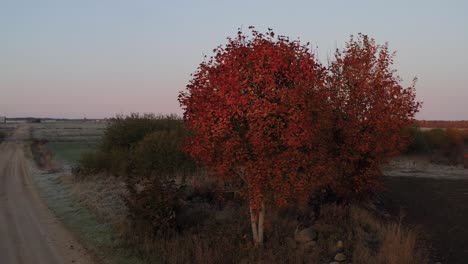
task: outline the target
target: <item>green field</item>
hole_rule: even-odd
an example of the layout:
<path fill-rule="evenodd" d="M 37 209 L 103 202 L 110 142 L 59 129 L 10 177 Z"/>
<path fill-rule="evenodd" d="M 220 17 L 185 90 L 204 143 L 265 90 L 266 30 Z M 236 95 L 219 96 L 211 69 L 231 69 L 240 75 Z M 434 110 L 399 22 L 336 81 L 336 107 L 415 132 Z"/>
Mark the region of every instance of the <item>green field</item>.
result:
<path fill-rule="evenodd" d="M 96 149 L 96 144 L 89 143 L 85 142 L 51 142 L 47 144 L 49 149 L 52 153 L 55 159 L 63 163 L 71 165 L 75 165 L 79 161 L 81 154 L 86 152 L 91 151 Z"/>
<path fill-rule="evenodd" d="M 101 140 L 101 138 L 108 124 L 107 122 L 100 122 L 88 121 L 84 122 L 72 121 L 62 121 L 58 122 L 32 123 L 28 124 L 32 130 L 32 139 L 48 142 L 47 146 L 56 160 L 64 164 L 72 165 L 76 165 L 83 153 L 94 150 Z"/>

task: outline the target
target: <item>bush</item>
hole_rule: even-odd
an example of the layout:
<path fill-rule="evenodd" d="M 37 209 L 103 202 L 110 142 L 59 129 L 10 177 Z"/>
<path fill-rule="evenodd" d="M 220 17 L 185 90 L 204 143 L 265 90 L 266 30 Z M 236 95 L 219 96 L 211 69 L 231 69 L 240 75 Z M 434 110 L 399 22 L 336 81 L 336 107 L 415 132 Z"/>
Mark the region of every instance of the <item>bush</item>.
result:
<path fill-rule="evenodd" d="M 133 113 L 127 116 L 118 115 L 111 120 L 111 125 L 106 130 L 104 134 L 103 141 L 100 147 L 103 151 L 109 153 L 114 149 L 129 150 L 147 135 L 155 131 L 176 131 L 182 129 L 183 124 L 181 119 L 174 115 L 163 115 L 145 114 L 141 115 L 137 113 Z"/>
<path fill-rule="evenodd" d="M 103 171 L 107 171 L 109 167 L 110 158 L 104 153 L 100 151 L 95 151 L 93 152 L 86 152 L 82 154 L 78 162 L 78 167 L 74 168 L 75 174 L 84 175 L 89 175 L 96 174 Z"/>
<path fill-rule="evenodd" d="M 104 135 L 103 141 L 96 152 L 86 153 L 80 158 L 79 165 L 74 172 L 79 175 L 89 175 L 105 171 L 112 175 L 124 177 L 127 190 L 125 198 L 129 221 L 133 231 L 142 231 L 137 234 L 147 234 L 148 229 L 151 229 L 151 235 L 166 235 L 173 231 L 176 224 L 175 217 L 179 207 L 184 175 L 188 173 L 195 168 L 195 164 L 182 150 L 185 134 L 184 126 L 180 118 L 172 115 L 167 116 L 148 114 L 141 115 L 137 114 L 126 116 L 118 115 L 107 129 Z"/>
<path fill-rule="evenodd" d="M 182 151 L 183 135 L 182 131 L 156 131 L 146 136 L 137 145 L 132 154 L 132 171 L 126 179 L 127 188 L 129 192 L 126 198 L 129 217 L 132 226 L 138 230 L 147 230 L 149 227 L 152 231 L 151 234 L 158 236 L 171 234 L 175 230 L 176 224 L 176 213 L 179 209 L 184 187 L 183 181 L 184 175 L 188 173 L 195 167 L 193 161 Z"/>
<path fill-rule="evenodd" d="M 148 135 L 156 131 L 177 131 L 182 130 L 183 123 L 181 121 L 177 116 L 171 115 L 166 116 L 162 115 L 146 114 L 141 115 L 136 113 L 133 113 L 127 116 L 118 115 L 112 119 L 111 125 L 107 128 L 103 138 L 103 141 L 99 148 L 103 152 L 110 156 L 110 172 L 116 176 L 126 176 L 130 173 L 131 167 L 132 152 L 138 145 L 138 143 Z"/>
<path fill-rule="evenodd" d="M 176 213 L 180 207 L 181 196 L 183 188 L 177 184 L 172 176 L 165 176 L 161 175 L 158 177 L 144 177 L 136 179 L 136 181 L 127 181 L 127 188 L 129 192 L 125 199 L 129 221 L 131 225 L 132 233 L 136 231 L 136 234 L 141 235 L 145 238 L 153 239 L 155 237 L 168 236 L 174 233 L 176 226 Z"/>
<path fill-rule="evenodd" d="M 133 113 L 127 116 L 119 115 L 112 119 L 111 123 L 107 128 L 104 134 L 102 143 L 98 147 L 97 152 L 93 154 L 89 153 L 85 154 L 79 162 L 79 167 L 74 170 L 83 174 L 89 173 L 94 174 L 105 171 L 115 176 L 120 176 L 124 177 L 129 175 L 135 167 L 131 160 L 134 160 L 141 165 L 141 159 L 132 154 L 139 144 L 146 136 L 155 132 L 172 132 L 178 135 L 183 135 L 184 129 L 181 119 L 173 115 L 163 115 L 145 114 L 141 115 L 136 113 Z M 145 158 L 152 159 L 149 155 L 155 154 L 153 153 L 145 153 Z M 164 155 L 160 155 L 157 159 L 165 159 Z M 177 151 L 181 152 L 181 146 L 179 143 Z M 166 160 L 161 160 L 160 164 L 165 164 Z M 173 138 L 172 142 L 179 140 L 179 138 Z M 145 144 L 151 144 L 148 140 Z"/>
<path fill-rule="evenodd" d="M 407 153 L 412 154 L 417 154 L 428 153 L 430 152 L 430 148 L 428 142 L 427 143 L 427 138 L 425 134 L 421 129 L 416 127 L 412 127 L 409 132 L 410 136 L 410 142 L 407 149 Z"/>
<path fill-rule="evenodd" d="M 4 132 L 0 131 L 0 143 L 3 142 L 6 137 L 6 134 Z"/>
<path fill-rule="evenodd" d="M 438 128 L 424 131 L 418 128 L 412 128 L 410 131 L 410 136 L 411 140 L 406 153 L 413 154 L 429 154 L 431 157 L 431 161 L 437 163 L 458 164 L 463 162 L 463 156 L 464 146 L 468 141 L 468 135 L 466 131 L 449 128 L 447 129 L 442 129 Z"/>
<path fill-rule="evenodd" d="M 184 173 L 194 168 L 194 163 L 188 155 L 182 151 L 184 134 L 179 131 L 157 131 L 148 135 L 138 143 L 134 151 L 132 160 L 134 164 L 134 174 L 149 176 L 155 176 L 163 174 L 168 174 L 172 175 L 176 173 L 182 172 Z"/>

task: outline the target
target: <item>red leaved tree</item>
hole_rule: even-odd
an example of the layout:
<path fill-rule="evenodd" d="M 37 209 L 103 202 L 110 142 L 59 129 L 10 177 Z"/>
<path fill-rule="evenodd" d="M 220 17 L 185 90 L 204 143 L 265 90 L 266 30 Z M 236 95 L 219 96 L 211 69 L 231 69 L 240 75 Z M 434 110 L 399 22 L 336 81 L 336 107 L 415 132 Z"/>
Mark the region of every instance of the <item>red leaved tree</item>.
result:
<path fill-rule="evenodd" d="M 325 85 L 330 92 L 330 105 L 333 110 L 333 119 L 330 133 L 329 152 L 328 156 L 334 161 L 332 190 L 345 198 L 353 197 L 373 191 L 379 186 L 380 166 L 404 149 L 409 141 L 402 131 L 414 122 L 414 117 L 421 105 L 415 98 L 414 82 L 410 87 L 404 88 L 400 85 L 400 79 L 392 68 L 394 54 L 389 51 L 387 45 L 377 45 L 374 39 L 360 33 L 356 41 L 352 36 L 343 52 L 336 51 L 334 62 L 330 65 L 327 80 Z"/>
<path fill-rule="evenodd" d="M 330 121 L 328 104 L 324 103 L 328 98 L 323 85 L 325 70 L 315 62 L 314 56 L 306 46 L 282 36 L 276 37 L 271 30 L 264 34 L 257 32 L 251 28 L 253 36 L 246 36 L 241 32 L 234 38 L 229 38 L 226 46 L 221 46 L 214 50 L 215 56 L 208 61 L 201 64 L 184 92 L 180 96 L 179 100 L 184 110 L 184 118 L 187 126 L 193 133 L 193 137 L 186 143 L 186 150 L 195 158 L 212 170 L 215 175 L 225 180 L 241 186 L 240 193 L 249 200 L 253 239 L 256 244 L 263 243 L 263 226 L 266 207 L 283 207 L 291 201 L 304 202 L 308 200 L 312 188 L 326 181 L 331 174 L 326 172 L 330 166 L 324 164 L 326 149 L 321 128 L 329 126 L 323 124 Z"/>
<path fill-rule="evenodd" d="M 240 31 L 235 39 L 229 38 L 226 46 L 215 49 L 215 56 L 202 64 L 179 99 L 184 111 L 184 117 L 187 127 L 194 133 L 186 145 L 186 150 L 196 159 L 200 160 L 219 177 L 242 187 L 240 191 L 249 200 L 253 237 L 256 244 L 262 244 L 265 207 L 282 207 L 291 202 L 306 202 L 315 187 L 328 186 L 340 196 L 350 197 L 371 192 L 378 187 L 381 164 L 387 161 L 405 147 L 407 139 L 401 130 L 414 122 L 414 117 L 421 104 L 415 101 L 414 85 L 404 89 L 392 68 L 393 56 L 386 46 L 376 45 L 374 40 L 360 34 L 357 41 L 351 38 L 343 52 L 337 52 L 334 60 L 327 70 L 320 66 L 306 46 L 282 36 L 276 38 L 271 30 L 264 35 L 252 29 L 252 37 L 245 36 Z"/>

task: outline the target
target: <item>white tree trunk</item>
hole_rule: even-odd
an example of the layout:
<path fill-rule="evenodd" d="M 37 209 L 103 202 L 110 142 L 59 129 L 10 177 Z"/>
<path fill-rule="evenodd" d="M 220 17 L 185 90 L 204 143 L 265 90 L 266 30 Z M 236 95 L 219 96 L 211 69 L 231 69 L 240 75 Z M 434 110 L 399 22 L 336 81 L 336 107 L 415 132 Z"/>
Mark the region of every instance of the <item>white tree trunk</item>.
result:
<path fill-rule="evenodd" d="M 263 202 L 262 201 L 261 208 L 261 209 L 259 213 L 258 230 L 258 242 L 260 245 L 263 244 L 264 232 L 264 225 L 265 211 L 265 207 Z"/>
<path fill-rule="evenodd" d="M 250 211 L 251 223 L 253 239 L 254 243 L 257 244 L 258 242 L 259 237 L 258 237 L 257 220 L 256 213 L 250 205 Z"/>
<path fill-rule="evenodd" d="M 251 223 L 253 239 L 254 243 L 256 246 L 261 245 L 263 244 L 264 232 L 265 207 L 263 201 L 261 205 L 260 211 L 257 211 L 250 207 L 250 211 Z"/>

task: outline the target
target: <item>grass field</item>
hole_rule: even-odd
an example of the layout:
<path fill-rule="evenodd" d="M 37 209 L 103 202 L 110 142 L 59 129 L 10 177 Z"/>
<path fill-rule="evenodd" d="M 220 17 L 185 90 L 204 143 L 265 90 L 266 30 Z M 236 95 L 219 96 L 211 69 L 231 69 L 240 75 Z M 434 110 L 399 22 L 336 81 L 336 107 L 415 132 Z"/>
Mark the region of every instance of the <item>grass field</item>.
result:
<path fill-rule="evenodd" d="M 109 125 L 105 122 L 98 122 L 90 121 L 86 122 L 68 121 L 60 121 L 62 122 L 38 123 L 32 123 L 28 124 L 31 128 L 32 138 L 35 140 L 43 141 L 47 142 L 47 147 L 51 152 L 56 160 L 64 164 L 71 165 L 77 164 L 81 155 L 85 152 L 94 150 L 100 141 L 105 129 Z"/>
<path fill-rule="evenodd" d="M 105 122 L 96 122 L 90 121 L 88 122 L 61 122 L 45 123 L 31 124 L 32 128 L 32 135 L 34 139 L 42 140 L 46 140 L 50 142 L 83 142 L 94 143 L 100 141 L 103 134 L 108 124 Z"/>
<path fill-rule="evenodd" d="M 62 163 L 67 163 L 65 164 L 73 165 L 77 164 L 80 158 L 81 154 L 90 151 L 94 150 L 96 148 L 96 144 L 91 143 L 87 142 L 51 142 L 47 144 L 49 149 L 52 153 L 55 159 L 56 159 Z"/>

